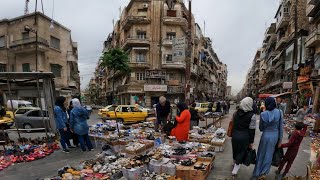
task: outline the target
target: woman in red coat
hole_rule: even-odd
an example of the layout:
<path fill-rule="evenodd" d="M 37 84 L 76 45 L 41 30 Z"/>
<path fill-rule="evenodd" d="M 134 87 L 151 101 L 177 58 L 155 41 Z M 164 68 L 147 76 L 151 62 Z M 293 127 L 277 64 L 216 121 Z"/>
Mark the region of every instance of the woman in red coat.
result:
<path fill-rule="evenodd" d="M 176 116 L 176 120 L 178 124 L 177 125 L 171 132 L 171 136 L 175 136 L 177 140 L 177 141 L 181 142 L 184 141 L 188 141 L 188 136 L 190 127 L 190 123 L 191 115 L 186 104 L 184 103 L 179 103 L 177 106 L 180 112 L 180 116 Z"/>

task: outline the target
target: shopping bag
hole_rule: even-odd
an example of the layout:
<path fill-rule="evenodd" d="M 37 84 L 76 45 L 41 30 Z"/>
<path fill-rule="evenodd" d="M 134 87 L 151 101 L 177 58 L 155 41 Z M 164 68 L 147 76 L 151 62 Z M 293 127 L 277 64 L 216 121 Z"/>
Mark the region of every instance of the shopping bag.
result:
<path fill-rule="evenodd" d="M 232 119 L 229 123 L 228 130 L 227 131 L 227 135 L 228 137 L 232 137 L 233 125 L 233 121 Z"/>
<path fill-rule="evenodd" d="M 243 164 L 247 166 L 249 166 L 251 164 L 255 164 L 256 162 L 256 150 L 254 149 L 248 148 L 246 153 L 244 157 Z"/>
<path fill-rule="evenodd" d="M 282 148 L 280 148 L 276 147 L 274 152 L 272 162 L 272 166 L 279 167 L 282 157 L 283 159 L 284 153 L 284 152 Z"/>

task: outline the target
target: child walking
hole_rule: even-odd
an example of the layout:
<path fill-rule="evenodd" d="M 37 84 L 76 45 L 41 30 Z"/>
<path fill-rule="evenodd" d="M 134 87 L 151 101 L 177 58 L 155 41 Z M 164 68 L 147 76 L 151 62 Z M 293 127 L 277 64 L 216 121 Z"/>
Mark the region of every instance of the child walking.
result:
<path fill-rule="evenodd" d="M 277 171 L 275 172 L 278 174 L 280 174 L 285 164 L 287 164 L 284 172 L 282 176 L 283 177 L 285 177 L 289 171 L 293 162 L 297 155 L 299 150 L 300 145 L 306 133 L 307 127 L 303 122 L 297 122 L 295 125 L 295 129 L 296 129 L 292 134 L 288 143 L 284 144 L 281 145 L 281 148 L 288 148 L 285 155 L 282 159 L 280 163 L 280 165 Z"/>

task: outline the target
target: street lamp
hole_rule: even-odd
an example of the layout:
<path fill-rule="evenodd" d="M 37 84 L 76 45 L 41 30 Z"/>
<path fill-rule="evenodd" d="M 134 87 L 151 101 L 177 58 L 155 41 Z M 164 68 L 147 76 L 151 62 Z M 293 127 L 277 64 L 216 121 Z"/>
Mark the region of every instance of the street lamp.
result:
<path fill-rule="evenodd" d="M 27 25 L 24 27 L 24 30 L 27 32 L 31 32 L 35 33 L 36 37 L 36 56 L 35 54 L 36 58 L 36 72 L 38 72 L 38 33 L 36 29 L 34 29 L 31 27 Z"/>

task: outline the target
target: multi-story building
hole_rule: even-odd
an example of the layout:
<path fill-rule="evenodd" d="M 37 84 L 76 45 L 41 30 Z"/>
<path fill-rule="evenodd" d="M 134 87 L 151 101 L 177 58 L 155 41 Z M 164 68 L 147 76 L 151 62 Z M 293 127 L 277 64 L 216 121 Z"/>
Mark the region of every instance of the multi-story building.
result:
<path fill-rule="evenodd" d="M 299 86 L 300 90 L 303 90 L 310 93 L 310 88 L 313 95 L 314 95 L 313 100 L 313 108 L 314 112 L 319 112 L 320 97 L 319 93 L 320 89 L 320 80 L 319 82 L 320 76 L 320 0 L 307 0 L 307 8 L 306 13 L 309 18 L 309 24 L 310 22 L 309 30 L 309 34 L 306 40 L 305 46 L 307 49 L 306 53 L 307 55 L 307 62 L 305 68 L 300 71 L 300 82 L 301 82 Z"/>
<path fill-rule="evenodd" d="M 191 99 L 203 101 L 218 97 L 223 98 L 226 92 L 227 66 L 221 62 L 212 47 L 212 43 L 210 38 L 204 37 L 198 24 L 196 24 L 193 17 L 188 17 L 188 11 L 182 0 L 175 1 L 168 5 L 164 0 L 157 1 L 151 0 L 131 0 L 122 13 L 119 21 L 115 24 L 114 29 L 104 44 L 104 52 L 108 52 L 109 49 L 116 47 L 121 48 L 128 53 L 130 61 L 130 66 L 132 70 L 130 75 L 126 75 L 119 73 L 114 74 L 111 69 L 107 69 L 102 70 L 105 74 L 102 81 L 106 83 L 103 89 L 106 96 L 111 94 L 113 87 L 112 79 L 115 79 L 114 86 L 116 96 L 119 104 L 139 103 L 149 107 L 157 102 L 160 96 L 165 95 L 169 101 L 183 101 L 185 97 L 186 71 L 186 56 L 184 51 L 181 58 L 176 57 L 173 48 L 175 45 L 174 41 L 179 40 L 186 44 L 183 39 L 187 37 L 188 25 L 189 18 L 191 18 L 191 30 L 193 47 L 191 50 L 191 77 L 190 81 L 191 87 Z M 107 101 L 110 105 L 111 100 Z"/>
<path fill-rule="evenodd" d="M 295 74 L 293 73 L 306 65 L 305 47 L 304 46 L 308 28 L 308 19 L 306 15 L 307 0 L 301 0 L 294 1 L 288 0 L 281 0 L 280 4 L 275 16 L 276 22 L 271 24 L 266 31 L 261 50 L 260 61 L 259 83 L 258 92 L 261 93 L 271 93 L 275 94 L 292 91 L 293 78 L 295 78 Z M 296 57 L 294 53 L 295 40 L 297 40 L 296 53 Z M 253 82 L 254 81 L 248 81 L 249 88 Z"/>
<path fill-rule="evenodd" d="M 25 15 L 11 19 L 6 19 L 0 20 L 0 72 L 29 72 L 33 71 L 46 72 L 53 72 L 56 91 L 56 95 L 63 95 L 69 97 L 74 94 L 79 93 L 80 87 L 80 80 L 78 68 L 78 50 L 77 43 L 72 41 L 71 36 L 71 31 L 67 28 L 57 22 L 52 23 L 51 18 L 39 12 Z M 15 91 L 14 98 L 29 99 L 34 101 L 33 92 L 23 89 Z"/>

